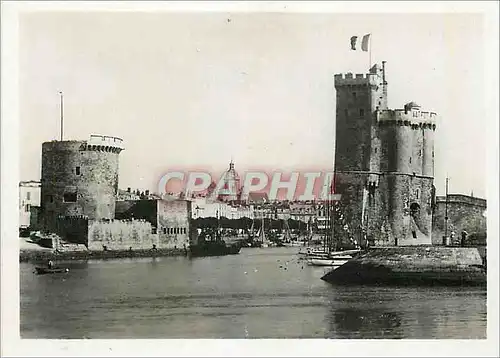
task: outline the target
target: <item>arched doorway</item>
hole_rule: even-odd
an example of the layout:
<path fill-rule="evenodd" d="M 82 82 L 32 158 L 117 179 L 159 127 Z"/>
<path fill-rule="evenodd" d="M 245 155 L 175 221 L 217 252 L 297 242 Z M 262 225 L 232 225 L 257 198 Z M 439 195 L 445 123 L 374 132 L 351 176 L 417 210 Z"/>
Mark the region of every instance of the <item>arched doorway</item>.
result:
<path fill-rule="evenodd" d="M 411 233 L 413 238 L 417 240 L 417 234 L 418 224 L 420 217 L 420 206 L 419 204 L 414 202 L 410 206 L 410 216 L 412 220 L 411 225 Z"/>

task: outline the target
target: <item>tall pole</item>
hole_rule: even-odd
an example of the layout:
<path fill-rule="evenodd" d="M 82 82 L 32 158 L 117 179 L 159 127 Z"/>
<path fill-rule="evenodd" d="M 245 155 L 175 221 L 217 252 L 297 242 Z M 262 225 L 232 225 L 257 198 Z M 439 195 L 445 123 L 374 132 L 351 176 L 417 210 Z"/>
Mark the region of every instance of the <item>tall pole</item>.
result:
<path fill-rule="evenodd" d="M 371 66 L 371 62 L 372 64 L 371 57 L 372 59 L 371 55 L 372 47 L 373 36 L 370 32 L 369 42 L 368 47 L 369 45 L 369 65 L 368 69 L 370 72 Z"/>
<path fill-rule="evenodd" d="M 60 98 L 60 140 L 63 141 L 63 128 L 64 130 L 63 123 L 63 92 L 59 92 Z"/>
<path fill-rule="evenodd" d="M 445 196 L 445 238 L 447 238 L 448 220 L 448 187 L 449 179 L 450 178 L 446 177 Z"/>

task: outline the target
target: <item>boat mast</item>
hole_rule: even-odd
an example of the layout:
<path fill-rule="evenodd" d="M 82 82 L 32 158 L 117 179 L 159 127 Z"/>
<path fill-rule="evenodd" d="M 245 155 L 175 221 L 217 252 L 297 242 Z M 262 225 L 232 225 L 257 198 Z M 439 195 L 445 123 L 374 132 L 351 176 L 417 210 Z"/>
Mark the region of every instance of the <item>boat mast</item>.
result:
<path fill-rule="evenodd" d="M 261 234 L 261 238 L 262 244 L 264 243 L 265 239 L 265 232 L 264 234 L 265 226 L 265 216 L 264 211 L 262 217 Z"/>
<path fill-rule="evenodd" d="M 445 185 L 445 219 L 444 217 L 445 223 L 445 238 L 447 238 L 448 220 L 448 187 L 449 179 L 447 175 Z"/>

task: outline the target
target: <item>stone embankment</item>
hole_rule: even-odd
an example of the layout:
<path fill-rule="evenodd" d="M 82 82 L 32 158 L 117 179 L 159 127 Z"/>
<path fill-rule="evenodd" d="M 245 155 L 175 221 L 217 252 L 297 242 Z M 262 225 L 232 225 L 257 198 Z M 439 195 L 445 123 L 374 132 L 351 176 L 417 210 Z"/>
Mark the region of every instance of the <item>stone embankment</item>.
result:
<path fill-rule="evenodd" d="M 182 249 L 158 249 L 156 250 L 135 250 L 131 251 L 127 250 L 121 251 L 69 251 L 43 250 L 20 250 L 19 262 L 28 262 L 37 263 L 50 260 L 55 261 L 101 259 L 133 258 L 144 257 L 180 256 L 187 253 Z"/>
<path fill-rule="evenodd" d="M 486 285 L 486 266 L 477 248 L 416 246 L 414 247 L 383 247 L 371 249 L 348 262 L 335 270 L 331 271 L 321 278 L 331 284 L 366 284 L 385 285 L 389 284 L 404 285 Z"/>

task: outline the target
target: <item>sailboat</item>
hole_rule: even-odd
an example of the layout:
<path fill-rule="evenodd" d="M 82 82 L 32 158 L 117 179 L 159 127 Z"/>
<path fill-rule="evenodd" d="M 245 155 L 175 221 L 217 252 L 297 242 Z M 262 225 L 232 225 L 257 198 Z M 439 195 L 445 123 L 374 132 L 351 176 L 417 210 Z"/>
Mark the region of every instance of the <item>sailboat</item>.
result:
<path fill-rule="evenodd" d="M 335 269 L 341 266 L 350 260 L 357 253 L 361 250 L 345 250 L 337 251 L 338 241 L 335 237 L 334 232 L 334 227 L 333 223 L 335 207 L 332 207 L 331 203 L 328 201 L 325 207 L 327 216 L 327 222 L 325 230 L 325 241 L 324 248 L 326 255 L 322 257 L 310 257 L 307 263 L 312 266 L 329 266 Z"/>
<path fill-rule="evenodd" d="M 260 231 L 261 247 L 265 247 L 265 248 L 269 247 L 269 245 L 266 239 L 265 232 L 265 217 L 262 218 L 262 223 Z"/>
<path fill-rule="evenodd" d="M 217 210 L 217 228 L 212 232 L 204 232 L 198 239 L 196 245 L 189 245 L 189 253 L 190 257 L 222 256 L 226 255 L 239 254 L 241 247 L 240 243 L 227 244 L 222 238 L 220 224 L 220 216 Z"/>

